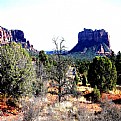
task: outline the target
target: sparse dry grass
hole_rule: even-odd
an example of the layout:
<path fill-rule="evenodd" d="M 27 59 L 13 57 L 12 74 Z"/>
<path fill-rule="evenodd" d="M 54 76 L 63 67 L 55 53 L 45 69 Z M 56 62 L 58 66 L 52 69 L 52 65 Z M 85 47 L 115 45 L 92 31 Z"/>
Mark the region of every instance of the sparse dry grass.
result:
<path fill-rule="evenodd" d="M 88 103 L 83 96 L 78 96 L 78 98 L 71 96 L 73 95 L 68 95 L 64 98 L 66 98 L 66 101 L 62 101 L 61 103 L 57 103 L 57 96 L 49 94 L 47 94 L 47 95 L 36 98 L 32 97 L 34 98 L 29 99 L 28 97 L 24 98 L 21 99 L 22 105 L 22 112 L 16 116 L 12 116 L 8 117 L 0 118 L 1 121 L 105 121 L 120 121 L 121 119 L 121 109 L 118 105 L 118 108 L 111 100 L 109 101 L 105 99 L 101 104 L 92 103 Z M 121 94 L 117 91 L 121 91 L 121 90 L 117 89 L 114 91 L 114 94 Z M 113 98 L 112 97 L 109 93 L 108 96 L 111 98 Z M 88 89 L 91 87 L 87 88 Z M 118 92 L 115 92 L 116 91 Z"/>
<path fill-rule="evenodd" d="M 110 93 L 115 94 L 117 94 L 115 95 L 120 94 L 121 96 L 121 90 L 117 89 L 115 89 Z"/>
<path fill-rule="evenodd" d="M 46 96 L 50 96 L 48 97 L 42 97 L 34 98 L 30 100 L 23 100 L 22 105 L 22 113 L 21 113 L 15 117 L 15 115 L 12 119 L 12 117 L 9 117 L 9 119 L 11 118 L 11 121 L 105 121 L 103 120 L 112 121 L 120 121 L 121 119 L 121 109 L 116 107 L 115 104 L 110 101 L 106 101 L 101 103 L 102 104 L 95 104 L 81 103 L 80 100 L 76 100 L 78 99 L 71 97 L 73 96 L 67 96 L 69 97 L 68 100 L 64 101 L 60 103 L 57 103 L 54 96 L 50 95 L 46 95 Z M 4 121 L 9 121 L 8 118 L 1 120 Z M 51 97 L 50 101 L 49 99 Z M 115 120 L 113 119 L 114 117 L 115 119 Z M 54 98 L 53 100 L 51 99 Z"/>
<path fill-rule="evenodd" d="M 111 94 L 113 94 L 117 95 L 117 94 L 121 95 L 121 86 L 117 85 L 115 90 L 114 88 L 113 90 L 108 92 Z"/>

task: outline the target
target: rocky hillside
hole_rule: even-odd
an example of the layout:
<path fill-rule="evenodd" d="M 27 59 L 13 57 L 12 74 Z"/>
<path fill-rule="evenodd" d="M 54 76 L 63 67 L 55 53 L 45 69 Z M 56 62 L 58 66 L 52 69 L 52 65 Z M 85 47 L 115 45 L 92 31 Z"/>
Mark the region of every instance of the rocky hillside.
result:
<path fill-rule="evenodd" d="M 94 30 L 94 31 L 90 29 L 85 29 L 84 27 L 84 30 L 78 33 L 78 42 L 69 52 L 69 53 L 78 52 L 86 53 L 87 50 L 89 50 L 89 48 L 93 48 L 93 51 L 97 54 L 109 54 L 111 52 L 110 47 L 110 43 L 109 39 L 108 32 L 107 33 L 104 29 L 98 30 Z"/>

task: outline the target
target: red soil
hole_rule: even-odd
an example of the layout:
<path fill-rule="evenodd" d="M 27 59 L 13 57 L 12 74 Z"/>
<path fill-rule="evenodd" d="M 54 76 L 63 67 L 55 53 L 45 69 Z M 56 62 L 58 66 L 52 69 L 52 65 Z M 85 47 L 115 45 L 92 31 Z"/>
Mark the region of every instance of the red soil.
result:
<path fill-rule="evenodd" d="M 109 94 L 103 93 L 101 97 L 103 101 L 104 100 L 114 100 L 121 99 L 121 95 L 119 94 Z"/>
<path fill-rule="evenodd" d="M 2 117 L 10 117 L 17 118 L 20 113 L 18 108 L 17 108 L 10 106 L 9 106 L 4 102 L 0 100 L 0 119 L 1 121 Z M 80 108 L 86 107 L 86 109 L 88 109 L 90 111 L 100 111 L 101 109 L 100 105 L 98 104 L 87 104 L 81 103 L 79 104 Z M 102 99 L 102 101 L 111 100 L 121 99 L 121 95 L 116 94 L 118 95 L 110 94 L 103 93 L 101 97 Z M 52 103 L 54 102 L 57 100 L 57 96 L 53 96 L 48 94 L 47 97 L 48 101 L 50 101 L 50 104 L 54 104 Z M 121 108 L 121 105 L 119 105 L 120 106 Z"/>

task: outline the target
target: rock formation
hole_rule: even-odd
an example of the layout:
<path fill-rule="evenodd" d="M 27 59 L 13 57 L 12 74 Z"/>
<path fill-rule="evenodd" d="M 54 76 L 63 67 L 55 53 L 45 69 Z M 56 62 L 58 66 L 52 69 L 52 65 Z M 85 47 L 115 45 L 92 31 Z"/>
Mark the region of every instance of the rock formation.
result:
<path fill-rule="evenodd" d="M 81 52 L 85 53 L 88 49 L 88 48 L 93 47 L 93 50 L 96 52 L 94 53 L 102 54 L 106 53 L 110 53 L 110 44 L 109 40 L 108 31 L 107 33 L 104 29 L 98 30 L 94 30 L 94 31 L 90 29 L 85 29 L 84 27 L 84 31 L 78 33 L 78 42 L 69 52 L 69 53 L 76 52 Z"/>
<path fill-rule="evenodd" d="M 5 28 L 0 26 L 0 44 L 6 44 L 6 43 L 14 41 L 15 42 L 20 43 L 23 44 L 21 43 L 26 43 L 26 39 L 24 37 L 24 32 L 20 30 L 9 30 Z"/>
<path fill-rule="evenodd" d="M 10 42 L 12 38 L 11 35 L 10 31 L 5 28 L 4 28 L 0 26 L 0 44 L 5 44 L 9 42 L 9 40 Z"/>
<path fill-rule="evenodd" d="M 24 32 L 20 30 L 9 30 L 5 28 L 0 26 L 0 46 L 1 46 L 8 43 L 12 42 L 21 43 L 22 47 L 26 49 L 30 52 L 33 53 L 37 53 L 37 50 L 34 49 L 32 44 L 31 46 L 29 41 L 26 41 L 26 38 L 24 36 Z"/>

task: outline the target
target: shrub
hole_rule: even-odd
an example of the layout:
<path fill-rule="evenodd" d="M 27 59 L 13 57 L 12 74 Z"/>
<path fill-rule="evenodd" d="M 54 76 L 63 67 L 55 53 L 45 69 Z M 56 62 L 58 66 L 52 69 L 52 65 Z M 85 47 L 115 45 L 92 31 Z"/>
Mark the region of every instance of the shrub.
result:
<path fill-rule="evenodd" d="M 94 94 L 93 100 L 95 101 L 93 102 L 96 102 L 100 100 L 101 95 L 100 94 L 100 90 L 96 88 L 98 87 L 96 86 L 95 86 L 93 94 Z"/>
<path fill-rule="evenodd" d="M 117 107 L 116 106 L 112 101 L 106 101 L 101 103 L 102 111 L 96 114 L 96 116 L 94 120 L 95 121 L 120 121 L 121 119 L 121 109 Z"/>
<path fill-rule="evenodd" d="M 32 93 L 32 84 L 34 80 L 35 73 L 34 72 L 33 67 L 30 56 L 29 56 L 28 52 L 24 49 L 18 44 L 14 43 L 11 43 L 4 46 L 0 47 L 0 92 L 7 95 L 8 97 L 12 97 L 10 96 L 17 98 L 21 96 L 22 95 L 28 95 Z"/>
<path fill-rule="evenodd" d="M 119 51 L 116 57 L 116 63 L 115 61 L 117 73 L 117 84 L 120 85 L 121 85 L 121 52 Z"/>
<path fill-rule="evenodd" d="M 95 57 L 93 60 L 93 61 L 90 65 L 88 72 L 88 81 L 93 89 L 96 85 L 98 89 L 100 89 L 101 92 L 106 92 L 113 89 L 116 85 L 117 78 L 117 74 L 115 66 L 110 60 L 109 58 L 105 57 Z"/>
<path fill-rule="evenodd" d="M 74 78 L 74 80 L 76 84 L 77 85 L 79 81 L 79 78 L 77 74 L 76 74 Z"/>

